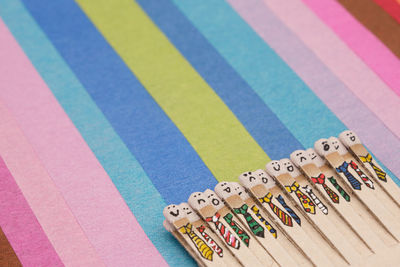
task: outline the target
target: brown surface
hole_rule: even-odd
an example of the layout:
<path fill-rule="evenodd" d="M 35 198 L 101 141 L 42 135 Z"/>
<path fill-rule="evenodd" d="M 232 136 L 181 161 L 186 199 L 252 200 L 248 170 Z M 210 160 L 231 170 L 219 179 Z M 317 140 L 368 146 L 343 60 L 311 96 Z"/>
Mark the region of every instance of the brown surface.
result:
<path fill-rule="evenodd" d="M 251 188 L 251 191 L 257 199 L 258 198 L 265 196 L 268 192 L 264 185 L 260 185 L 262 184 L 258 185 L 257 185 Z"/>
<path fill-rule="evenodd" d="M 325 158 L 330 164 L 333 168 L 335 168 L 343 164 L 344 159 L 343 158 L 338 152 L 334 152 L 330 154 L 325 156 Z"/>
<path fill-rule="evenodd" d="M 361 144 L 356 144 L 350 147 L 350 148 L 358 157 L 358 155 L 365 156 L 369 153 L 368 152 L 365 147 Z"/>
<path fill-rule="evenodd" d="M 22 266 L 14 251 L 6 237 L 1 228 L 0 229 L 0 266 L 9 267 L 13 267 Z"/>
<path fill-rule="evenodd" d="M 183 218 L 179 220 L 174 222 L 173 224 L 177 230 L 178 229 L 182 227 L 182 226 L 186 226 L 189 222 L 189 221 L 186 217 L 184 218 Z"/>
<path fill-rule="evenodd" d="M 211 205 L 207 205 L 209 206 L 203 207 L 203 208 L 199 210 L 199 212 L 204 218 L 205 220 L 205 218 L 213 216 L 216 212 L 215 208 Z"/>
<path fill-rule="evenodd" d="M 224 200 L 233 208 L 239 208 L 244 204 L 244 200 L 238 195 L 233 195 Z"/>
<path fill-rule="evenodd" d="M 318 176 L 321 172 L 321 171 L 314 163 L 310 163 L 310 164 L 305 165 L 301 167 L 301 168 L 307 176 L 312 177 Z"/>
<path fill-rule="evenodd" d="M 303 187 L 307 185 L 308 185 L 312 187 L 312 183 L 309 183 L 307 178 L 303 175 L 300 175 L 294 178 L 294 179 L 299 185 Z"/>
<path fill-rule="evenodd" d="M 378 38 L 400 59 L 400 25 L 387 13 L 377 4 L 372 0 L 338 0 L 356 19 L 368 29 Z"/>
<path fill-rule="evenodd" d="M 286 173 L 282 174 L 277 177 L 276 178 L 279 183 L 283 186 L 291 186 L 289 185 L 293 184 L 294 180 L 290 174 L 289 173 Z"/>

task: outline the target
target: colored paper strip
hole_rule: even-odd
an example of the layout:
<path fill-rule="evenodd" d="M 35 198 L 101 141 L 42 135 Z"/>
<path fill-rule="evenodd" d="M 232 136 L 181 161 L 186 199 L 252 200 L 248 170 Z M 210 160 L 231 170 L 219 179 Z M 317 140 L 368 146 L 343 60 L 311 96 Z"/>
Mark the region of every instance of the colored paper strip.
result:
<path fill-rule="evenodd" d="M 400 98 L 396 96 L 394 92 L 383 83 L 375 73 L 358 57 L 310 10 L 307 7 L 301 0 L 288 0 L 279 4 L 272 0 L 263 0 L 267 5 L 318 57 L 367 107 L 376 114 L 397 137 L 400 137 L 400 125 L 397 118 L 400 117 Z M 331 10 L 332 1 L 324 1 L 325 5 L 330 4 L 328 9 Z M 392 166 L 385 162 L 389 166 L 392 170 Z"/>
<path fill-rule="evenodd" d="M 228 0 L 236 10 L 253 28 L 279 55 L 308 85 L 313 91 L 335 114 L 348 128 L 353 130 L 360 136 L 364 143 L 373 151 L 376 156 L 390 166 L 400 174 L 400 158 L 392 156 L 400 151 L 400 141 L 355 95 L 319 60 L 317 56 L 300 41 L 276 16 L 264 3 L 257 0 L 239 1 L 241 0 Z"/>
<path fill-rule="evenodd" d="M 0 227 L 0 266 L 4 266 L 21 267 L 22 265 L 19 260 L 9 242 L 2 229 Z"/>
<path fill-rule="evenodd" d="M 273 158 L 281 158 L 286 157 L 293 151 L 302 148 L 302 146 L 268 107 L 264 104 L 262 100 L 252 89 L 188 20 L 177 8 L 171 1 L 165 0 L 139 0 L 138 2 L 141 6 L 174 45 L 213 89 L 246 128 L 247 130 L 268 155 Z"/>
<path fill-rule="evenodd" d="M 188 0 L 183 1 L 175 0 L 174 2 L 218 51 L 250 85 L 299 141 L 306 147 L 313 147 L 315 141 L 324 136 L 336 136 L 346 128 L 343 124 L 278 56 L 238 15 L 228 4 L 221 1 L 216 3 L 210 0 L 199 2 Z"/>
<path fill-rule="evenodd" d="M 68 266 L 89 265 L 104 266 L 104 265 L 88 240 L 53 181 L 38 159 L 34 151 L 19 128 L 13 117 L 5 107 L 0 102 L 0 147 L 1 155 L 8 167 L 31 209 L 63 263 Z"/>
<path fill-rule="evenodd" d="M 2 158 L 0 158 L 0 225 L 10 243 L 23 266 L 64 266 L 57 254 L 31 210 L 29 206 Z M 2 23 L 0 19 L 0 32 L 3 32 Z"/>
<path fill-rule="evenodd" d="M 343 7 L 334 1 L 325 1 L 323 5 L 317 1 L 305 1 L 314 12 L 318 15 L 320 19 L 334 31 L 348 47 L 362 59 L 396 94 L 400 95 L 400 64 L 400 60 L 378 39 Z M 381 102 L 396 96 L 389 92 L 388 88 L 379 89 L 364 91 L 362 85 L 359 90 L 365 94 L 370 95 L 371 101 L 363 100 L 373 108 L 375 95 L 370 92 L 375 92 L 375 94 L 383 94 L 384 97 L 379 97 Z M 323 30 L 329 30 L 325 26 Z M 394 104 L 399 103 L 399 100 Z"/>
<path fill-rule="evenodd" d="M 248 83 L 292 133 L 305 147 L 312 146 L 314 142 L 323 136 L 328 136 L 339 133 L 346 128 L 325 106 L 303 82 L 267 44 L 244 22 L 228 3 L 221 1 L 216 2 L 209 0 L 200 2 L 188 0 L 183 1 L 175 0 L 174 2 L 218 51 Z"/>
<path fill-rule="evenodd" d="M 40 159 L 59 189 L 88 238 L 99 255 L 107 265 L 130 266 L 133 262 L 144 265 L 161 266 L 166 265 L 165 261 L 151 243 L 105 172 L 45 84 L 3 24 L 0 24 L 1 43 L 0 56 L 2 60 L 0 67 L 0 72 L 5 74 L 0 83 L 0 99 L 11 112 Z"/>
<path fill-rule="evenodd" d="M 214 175 L 219 179 L 235 180 L 238 174 L 249 169 L 262 167 L 268 159 L 267 155 L 263 151 L 231 112 L 214 92 L 179 53 L 168 40 L 156 27 L 135 2 L 127 0 L 119 1 L 77 1 L 85 12 L 146 88 L 149 92 L 181 131 L 203 160 Z"/>
<path fill-rule="evenodd" d="M 9 3 L 5 19 L 9 27 L 33 63 L 100 162 L 111 178 L 127 204 L 154 245 L 170 265 L 194 265 L 193 260 L 184 251 L 181 245 L 162 227 L 163 218 L 162 211 L 166 204 L 136 159 L 131 155 L 130 150 L 142 158 L 143 165 L 160 171 L 151 171 L 152 176 L 160 179 L 158 186 L 164 197 L 170 203 L 179 203 L 186 200 L 190 193 L 202 187 L 213 187 L 216 181 L 183 136 L 132 75 L 130 71 L 107 44 L 75 3 L 68 1 L 57 1 L 50 4 L 39 1 L 28 1 L 26 5 L 43 29 L 81 81 L 91 94 L 90 97 L 55 49 L 18 0 Z M 192 169 L 196 169 L 203 179 L 193 176 Z M 98 100 L 98 106 L 103 110 L 98 109 L 92 100 Z M 62 76 L 55 73 L 51 69 L 58 69 Z M 187 172 L 184 181 L 180 172 Z M 169 142 L 165 142 L 164 136 L 168 136 Z M 143 127 L 133 127 L 133 125 L 143 125 Z M 182 193 L 182 185 L 187 187 Z M 110 124 L 104 116 L 109 118 Z M 126 145 L 122 142 L 124 137 Z"/>
<path fill-rule="evenodd" d="M 396 0 L 373 0 L 382 8 L 399 23 L 400 23 L 400 6 Z"/>
<path fill-rule="evenodd" d="M 146 181 L 137 181 L 137 188 L 156 187 L 168 204 L 186 201 L 192 191 L 214 187 L 216 180 L 184 137 L 161 109 L 119 57 L 103 38 L 75 3 L 68 1 L 59 1 L 50 5 L 41 1 L 26 1 L 26 6 L 36 19 L 46 34 L 80 80 L 90 96 L 83 94 L 89 103 L 91 97 L 111 124 L 126 146 L 138 160 L 151 179 Z M 74 115 L 85 107 L 76 106 L 75 95 L 68 90 L 70 96 L 68 101 L 64 100 L 67 92 L 61 92 L 55 84 L 53 91 L 58 95 L 61 103 L 65 103 L 65 108 L 70 111 L 71 116 L 83 133 L 88 121 L 93 121 L 92 117 L 84 119 Z M 98 134 L 96 142 L 91 145 L 99 151 L 103 145 L 103 134 Z M 95 129 L 85 138 L 90 145 L 94 134 L 101 129 Z M 111 144 L 101 153 L 106 154 L 115 144 Z M 116 153 L 115 160 L 119 165 L 120 157 Z M 50 71 L 42 75 L 51 76 Z M 147 193 L 143 192 L 142 197 L 146 198 Z M 195 168 L 197 175 L 192 175 Z M 149 191 L 150 196 L 156 192 Z M 55 75 L 51 80 L 56 81 Z M 51 23 L 57 20 L 57 24 Z M 103 116 L 102 121 L 106 123 Z M 43 49 L 42 54 L 47 50 Z M 123 189 L 122 184 L 119 188 Z"/>
<path fill-rule="evenodd" d="M 345 8 L 378 38 L 400 59 L 400 24 L 380 7 L 379 5 L 372 0 L 354 0 L 350 1 L 344 0 L 336 0 Z M 332 2 L 336 2 L 335 0 L 331 0 Z"/>

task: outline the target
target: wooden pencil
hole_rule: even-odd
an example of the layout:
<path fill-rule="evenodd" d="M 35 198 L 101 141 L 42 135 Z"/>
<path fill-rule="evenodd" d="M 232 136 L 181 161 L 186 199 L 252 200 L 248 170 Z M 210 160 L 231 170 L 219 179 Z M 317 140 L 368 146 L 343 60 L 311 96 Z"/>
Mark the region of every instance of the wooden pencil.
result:
<path fill-rule="evenodd" d="M 290 255 L 283 249 L 276 239 L 277 235 L 275 227 L 265 219 L 261 221 L 256 212 L 258 210 L 255 202 L 244 190 L 238 183 L 232 182 L 221 182 L 216 185 L 214 190 L 218 195 L 236 214 L 242 222 L 247 228 L 247 229 L 258 241 L 276 262 L 281 266 L 293 266 L 297 265 Z"/>

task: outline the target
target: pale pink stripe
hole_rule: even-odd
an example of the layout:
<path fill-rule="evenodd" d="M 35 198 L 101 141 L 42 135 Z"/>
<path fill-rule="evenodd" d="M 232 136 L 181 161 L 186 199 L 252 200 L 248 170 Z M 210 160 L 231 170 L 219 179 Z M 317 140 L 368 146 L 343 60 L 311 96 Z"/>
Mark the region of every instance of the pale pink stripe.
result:
<path fill-rule="evenodd" d="M 382 78 L 382 80 L 400 96 L 400 61 L 375 35 L 366 28 L 354 17 L 338 2 L 334 0 L 327 0 L 323 1 L 317 0 L 303 0 L 319 17 L 327 25 L 374 71 Z"/>
<path fill-rule="evenodd" d="M 68 266 L 105 266 L 96 253 L 69 209 L 61 194 L 35 154 L 32 148 L 18 127 L 8 110 L 0 102 L 0 153 L 36 217 L 50 241 L 59 255 L 64 264 Z"/>
<path fill-rule="evenodd" d="M 166 263 L 144 232 L 116 189 L 112 182 L 76 129 L 7 29 L 2 21 L 0 21 L 0 72 L 2 76 L 0 83 L 0 99 L 11 112 L 49 174 L 54 181 L 89 240 L 101 258 L 110 266 L 130 266 L 134 265 L 149 266 L 164 266 Z"/>
<path fill-rule="evenodd" d="M 275 13 L 320 59 L 364 104 L 380 118 L 391 131 L 398 137 L 400 137 L 400 99 L 370 68 L 356 55 L 349 49 L 345 43 L 333 33 L 331 29 L 327 26 L 300 0 L 264 0 L 268 7 L 272 9 Z M 328 1 L 321 1 L 325 3 Z"/>
<path fill-rule="evenodd" d="M 48 239 L 17 185 L 2 158 L 0 156 L 0 225 L 10 243 L 23 266 L 50 266 L 48 267 L 64 266 Z"/>

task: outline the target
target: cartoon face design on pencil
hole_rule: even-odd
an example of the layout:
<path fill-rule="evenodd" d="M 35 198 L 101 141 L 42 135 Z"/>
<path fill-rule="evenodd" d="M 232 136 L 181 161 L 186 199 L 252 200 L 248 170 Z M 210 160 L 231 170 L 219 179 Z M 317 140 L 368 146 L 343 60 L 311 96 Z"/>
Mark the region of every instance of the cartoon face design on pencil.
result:
<path fill-rule="evenodd" d="M 357 135 L 353 132 L 349 130 L 345 130 L 347 131 L 342 132 L 339 136 L 340 141 L 346 146 L 349 147 L 356 144 L 361 144 L 361 141 Z"/>
<path fill-rule="evenodd" d="M 328 140 L 331 144 L 331 145 L 340 155 L 344 155 L 348 153 L 348 152 L 344 145 L 340 142 L 338 138 L 334 137 L 330 137 Z"/>
<path fill-rule="evenodd" d="M 163 211 L 163 214 L 166 219 L 171 223 L 175 222 L 176 221 L 185 217 L 185 216 L 181 210 L 178 205 L 172 204 L 167 206 L 166 206 Z"/>
<path fill-rule="evenodd" d="M 217 196 L 215 192 L 209 189 L 208 189 L 204 191 L 204 194 L 207 198 L 208 202 L 212 204 L 216 210 L 218 210 L 224 207 L 224 204 L 222 200 Z"/>
<path fill-rule="evenodd" d="M 315 150 L 311 148 L 310 148 L 305 151 L 307 152 L 312 163 L 314 163 L 317 167 L 321 167 L 321 166 L 325 165 L 325 160 L 315 152 Z"/>
<path fill-rule="evenodd" d="M 238 195 L 243 199 L 245 200 L 246 199 L 249 197 L 250 197 L 243 187 L 238 183 L 236 182 L 230 182 L 230 183 L 232 187 L 233 189 L 234 187 L 234 193 Z"/>
<path fill-rule="evenodd" d="M 315 160 L 318 156 L 319 158 L 319 156 L 315 151 L 314 149 L 310 148 L 306 150 L 306 152 L 310 158 L 311 161 Z"/>
<path fill-rule="evenodd" d="M 190 222 L 194 222 L 199 220 L 200 218 L 196 213 L 189 205 L 190 204 L 183 202 L 185 203 L 182 203 L 178 206 L 180 210 L 184 216 L 184 217 L 188 218 Z"/>
<path fill-rule="evenodd" d="M 257 185 L 262 183 L 261 181 L 255 173 L 248 171 L 250 172 L 246 172 L 242 173 L 239 177 L 239 180 L 245 187 L 250 189 L 251 188 Z"/>
<path fill-rule="evenodd" d="M 336 151 L 335 150 L 332 146 L 330 141 L 329 143 L 329 140 L 324 138 L 325 139 L 319 139 L 319 140 L 315 142 L 314 146 L 315 150 L 318 154 L 322 156 L 326 156 Z"/>
<path fill-rule="evenodd" d="M 202 208 L 207 206 L 210 204 L 207 198 L 204 193 L 200 192 L 195 192 L 191 194 L 188 200 L 189 205 L 194 209 L 197 210 L 203 209 Z"/>
<path fill-rule="evenodd" d="M 291 161 L 297 166 L 301 167 L 310 163 L 312 163 L 312 162 L 307 152 L 303 150 L 297 150 L 293 152 L 292 152 L 290 156 Z"/>
<path fill-rule="evenodd" d="M 281 165 L 281 163 L 280 162 L 276 160 L 272 160 L 266 165 L 266 169 L 269 175 L 276 177 L 280 175 L 285 173 L 286 172 Z"/>
<path fill-rule="evenodd" d="M 281 167 L 282 165 L 285 170 L 294 178 L 300 176 L 301 174 L 297 167 L 295 167 L 291 161 L 289 159 L 285 158 L 283 159 L 280 160 Z"/>
<path fill-rule="evenodd" d="M 234 190 L 229 182 L 221 182 L 217 184 L 214 189 L 215 193 L 217 193 L 217 195 L 223 199 L 229 198 L 231 196 L 235 194 Z"/>
<path fill-rule="evenodd" d="M 260 179 L 261 183 L 268 189 L 274 187 L 276 184 L 275 179 L 268 175 L 268 173 L 261 169 L 257 169 L 259 170 L 254 171 L 254 174 L 259 177 L 257 178 Z"/>

